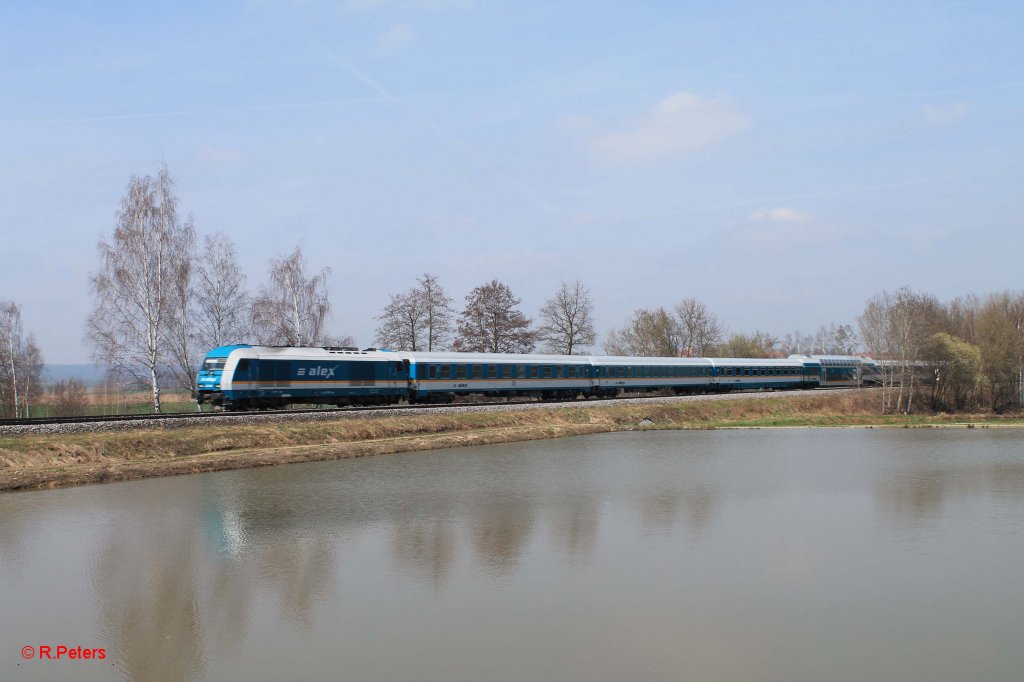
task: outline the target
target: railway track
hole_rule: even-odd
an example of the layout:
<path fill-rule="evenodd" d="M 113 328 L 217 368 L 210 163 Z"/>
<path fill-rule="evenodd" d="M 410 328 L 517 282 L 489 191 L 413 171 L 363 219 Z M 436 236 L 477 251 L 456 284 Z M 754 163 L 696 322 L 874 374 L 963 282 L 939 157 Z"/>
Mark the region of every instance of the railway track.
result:
<path fill-rule="evenodd" d="M 402 404 L 378 406 L 357 406 L 340 408 L 236 411 L 220 412 L 183 412 L 158 414 L 108 415 L 0 420 L 0 431 L 27 431 L 37 427 L 82 426 L 93 424 L 100 427 L 128 422 L 133 426 L 150 421 L 155 425 L 170 422 L 195 422 L 210 420 L 245 421 L 256 419 L 303 416 L 318 419 L 398 411 L 406 414 L 419 411 L 491 408 L 503 409 L 519 406 L 537 407 L 567 405 L 590 405 L 614 401 L 627 402 L 652 400 L 722 399 L 758 396 L 763 397 L 846 391 L 850 388 L 819 388 L 800 391 L 771 391 L 757 390 L 675 396 L 653 395 L 642 395 L 542 401 L 536 399 L 508 401 L 492 401 L 418 404 Z"/>
<path fill-rule="evenodd" d="M 210 412 L 176 412 L 156 414 L 98 415 L 74 417 L 52 417 L 9 419 L 0 419 L 0 427 L 17 426 L 38 426 L 68 424 L 111 423 L 130 421 L 162 421 L 180 419 L 207 419 L 261 416 L 344 414 L 400 409 L 407 410 L 420 410 L 461 407 L 500 406 L 530 404 L 537 404 L 543 401 L 533 400 L 520 401 L 495 401 L 471 403 L 435 403 L 410 405 L 405 403 L 388 405 L 317 408 L 308 408 L 281 410 L 218 411 Z M 542 403 L 551 404 L 570 402 L 580 402 L 575 400 L 549 400 Z"/>

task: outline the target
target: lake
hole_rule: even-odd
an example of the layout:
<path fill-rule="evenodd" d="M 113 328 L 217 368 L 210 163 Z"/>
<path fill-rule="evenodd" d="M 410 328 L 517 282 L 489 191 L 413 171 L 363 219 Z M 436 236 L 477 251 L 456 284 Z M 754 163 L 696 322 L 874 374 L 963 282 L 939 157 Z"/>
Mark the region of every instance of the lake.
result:
<path fill-rule="evenodd" d="M 1024 679 L 1024 429 L 787 429 L 623 433 L 295 465 L 0 495 L 0 678 L 7 680 L 649 680 L 912 681 Z M 103 660 L 40 660 L 40 646 L 103 648 Z"/>

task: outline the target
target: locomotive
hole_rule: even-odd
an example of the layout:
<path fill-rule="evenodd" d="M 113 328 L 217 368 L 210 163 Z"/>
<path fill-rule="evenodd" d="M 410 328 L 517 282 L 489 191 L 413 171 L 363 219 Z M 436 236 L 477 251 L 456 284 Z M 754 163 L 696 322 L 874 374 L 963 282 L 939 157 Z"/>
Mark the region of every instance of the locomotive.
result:
<path fill-rule="evenodd" d="M 197 401 L 213 405 L 215 409 L 238 410 L 284 407 L 291 404 L 348 405 L 385 405 L 406 401 L 410 403 L 450 402 L 459 395 L 553 399 L 600 397 L 649 392 L 689 393 L 760 389 L 804 389 L 825 386 L 859 386 L 881 383 L 879 364 L 870 359 L 853 356 L 793 355 L 782 359 L 580 356 L 520 354 L 410 352 L 342 347 L 283 347 L 235 345 L 216 348 L 207 353 L 197 379 Z"/>

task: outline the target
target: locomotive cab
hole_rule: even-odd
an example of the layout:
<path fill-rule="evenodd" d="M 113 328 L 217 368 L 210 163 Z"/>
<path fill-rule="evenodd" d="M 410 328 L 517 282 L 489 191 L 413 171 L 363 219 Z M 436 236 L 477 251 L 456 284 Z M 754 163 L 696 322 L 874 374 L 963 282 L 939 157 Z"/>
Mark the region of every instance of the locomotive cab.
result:
<path fill-rule="evenodd" d="M 208 352 L 200 368 L 196 382 L 197 390 L 196 399 L 199 404 L 209 403 L 216 408 L 222 407 L 225 399 L 225 393 L 229 388 L 228 384 L 230 380 L 228 375 L 237 364 L 239 358 L 232 356 L 232 352 L 251 347 L 246 345 L 235 345 L 216 348 Z M 239 353 L 234 353 L 236 357 Z"/>

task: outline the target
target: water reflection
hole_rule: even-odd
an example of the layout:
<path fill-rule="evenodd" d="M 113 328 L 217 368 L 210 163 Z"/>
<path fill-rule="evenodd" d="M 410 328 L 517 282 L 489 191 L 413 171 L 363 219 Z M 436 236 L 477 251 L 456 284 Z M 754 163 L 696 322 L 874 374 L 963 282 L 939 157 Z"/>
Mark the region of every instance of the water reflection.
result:
<path fill-rule="evenodd" d="M 632 434 L 628 452 L 619 436 L 329 463 L 112 485 L 31 496 L 0 496 L 0 583 L 10 604 L 0 623 L 20 623 L 45 578 L 33 586 L 27 566 L 56 575 L 89 556 L 91 568 L 85 585 L 66 600 L 46 602 L 44 624 L 95 619 L 96 630 L 75 635 L 107 646 L 125 680 L 327 679 L 340 670 L 357 679 L 471 679 L 484 677 L 481 665 L 459 668 L 459 661 L 479 655 L 498 679 L 672 679 L 692 673 L 701 678 L 820 679 L 833 654 L 876 665 L 856 644 L 890 642 L 893 651 L 906 651 L 923 641 L 964 642 L 961 631 L 983 632 L 984 654 L 970 660 L 1001 661 L 1002 669 L 1022 669 L 1024 656 L 1008 642 L 1024 627 L 1024 604 L 1013 588 L 1024 565 L 1024 461 L 1018 452 L 1024 437 L 973 438 L 971 448 L 927 434 L 803 433 Z M 878 533 L 878 523 L 899 528 L 908 521 L 929 523 L 929 533 L 912 533 L 922 556 L 908 556 L 908 533 Z M 934 567 L 956 564 L 961 575 L 979 576 L 965 597 Z M 965 672 L 955 660 L 942 659 L 951 676 Z M 794 671 L 792 661 L 817 657 L 817 664 Z M 932 658 L 958 647 L 936 646 Z M 272 668 L 279 655 L 290 667 Z M 988 617 L 1001 626 L 984 631 Z"/>
<path fill-rule="evenodd" d="M 552 523 L 553 533 L 571 559 L 586 559 L 592 555 L 597 543 L 600 512 L 599 497 L 591 493 L 574 493 L 568 495 L 563 505 L 556 509 Z"/>
<path fill-rule="evenodd" d="M 95 557 L 92 572 L 104 642 L 108 642 L 118 666 L 129 680 L 185 681 L 203 670 L 200 606 L 195 574 L 196 534 L 191 520 L 183 516 L 172 517 L 152 512 L 144 512 L 131 523 L 112 525 Z"/>
<path fill-rule="evenodd" d="M 520 557 L 529 540 L 533 530 L 535 517 L 533 505 L 530 504 L 530 498 L 524 495 L 517 495 L 481 503 L 471 522 L 471 537 L 480 565 L 490 572 L 498 575 L 510 573 L 518 566 Z"/>
<path fill-rule="evenodd" d="M 391 535 L 391 539 L 394 559 L 400 567 L 414 576 L 426 580 L 436 592 L 444 587 L 454 563 L 456 549 L 452 524 L 446 520 L 434 518 L 414 521 L 401 521 L 394 525 Z"/>
<path fill-rule="evenodd" d="M 878 479 L 876 483 L 876 495 L 881 509 L 893 518 L 918 524 L 942 514 L 950 500 L 965 499 L 969 500 L 982 496 L 992 496 L 1009 498 L 1016 501 L 1024 500 L 1024 462 L 993 462 L 989 463 L 952 464 L 944 466 L 929 465 L 909 467 Z"/>

